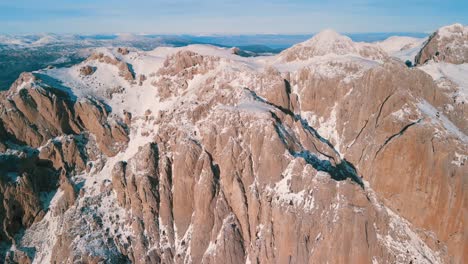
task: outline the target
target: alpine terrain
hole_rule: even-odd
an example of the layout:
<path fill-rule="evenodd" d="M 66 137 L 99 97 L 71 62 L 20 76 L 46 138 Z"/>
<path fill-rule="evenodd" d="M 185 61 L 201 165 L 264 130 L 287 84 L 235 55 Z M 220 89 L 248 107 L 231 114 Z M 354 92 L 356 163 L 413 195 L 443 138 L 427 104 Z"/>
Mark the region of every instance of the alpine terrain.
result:
<path fill-rule="evenodd" d="M 468 263 L 468 235 L 466 231 L 468 164 L 468 26 L 455 24 L 437 30 L 428 38 L 392 37 L 384 41 L 370 43 L 356 42 L 331 30 L 324 30 L 310 39 L 274 55 L 249 57 L 239 55 L 240 49 L 197 44 L 180 47 L 160 47 L 146 51 L 132 47 L 98 47 L 84 60 L 69 67 L 49 67 L 36 71 L 22 73 L 9 89 L 0 93 L 0 260 L 7 263 Z"/>

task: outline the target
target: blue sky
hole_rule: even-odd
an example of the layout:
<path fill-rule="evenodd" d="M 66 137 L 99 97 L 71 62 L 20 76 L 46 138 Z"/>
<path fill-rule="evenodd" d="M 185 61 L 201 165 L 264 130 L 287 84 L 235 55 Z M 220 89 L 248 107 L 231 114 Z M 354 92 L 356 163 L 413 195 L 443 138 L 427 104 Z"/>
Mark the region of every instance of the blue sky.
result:
<path fill-rule="evenodd" d="M 311 0 L 186 0 L 16 0 L 12 1 L 0 0 L 0 33 L 20 34 L 31 33 L 117 33 L 121 32 L 177 34 L 183 33 L 192 34 L 213 34 L 286 33 L 290 34 L 313 33 L 325 28 L 332 28 L 341 32 L 429 32 L 441 26 L 457 22 L 468 25 L 468 0 L 350 0 L 346 1 L 338 0 L 323 1 Z"/>

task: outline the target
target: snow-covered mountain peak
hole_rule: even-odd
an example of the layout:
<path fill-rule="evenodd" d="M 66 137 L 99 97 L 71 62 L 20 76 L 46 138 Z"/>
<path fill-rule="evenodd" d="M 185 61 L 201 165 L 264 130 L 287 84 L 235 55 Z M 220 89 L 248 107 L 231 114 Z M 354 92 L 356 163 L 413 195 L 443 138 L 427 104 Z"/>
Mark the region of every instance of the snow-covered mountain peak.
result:
<path fill-rule="evenodd" d="M 340 34 L 333 30 L 328 29 L 322 31 L 307 41 L 300 43 L 284 51 L 280 55 L 280 60 L 282 61 L 289 62 L 299 60 L 307 60 L 313 58 L 313 57 L 324 56 L 348 55 L 361 57 L 373 60 L 381 60 L 387 56 L 384 51 L 372 44 L 354 42 L 348 37 Z"/>
<path fill-rule="evenodd" d="M 423 64 L 431 60 L 438 62 L 444 61 L 444 62 L 456 64 L 462 64 L 468 62 L 468 27 L 461 24 L 455 24 L 443 27 L 442 27 L 432 34 L 416 57 L 416 64 Z"/>
<path fill-rule="evenodd" d="M 467 35 L 468 33 L 468 26 L 463 26 L 463 25 L 459 23 L 455 23 L 455 24 L 450 25 L 439 28 L 436 33 L 441 38 L 449 38 L 459 36 Z"/>
<path fill-rule="evenodd" d="M 335 54 L 339 55 L 351 53 L 356 52 L 353 41 L 349 37 L 341 35 L 335 31 L 330 29 L 328 29 L 320 32 L 310 39 L 304 42 L 298 44 L 297 46 L 306 48 L 310 48 L 314 50 L 314 54 L 320 56 L 331 54 Z"/>
<path fill-rule="evenodd" d="M 313 45 L 321 45 L 335 43 L 352 43 L 352 41 L 349 37 L 342 35 L 335 31 L 331 29 L 327 29 L 320 32 L 314 36 L 310 39 L 302 43 L 302 45 L 306 46 Z"/>
<path fill-rule="evenodd" d="M 48 44 L 54 43 L 59 41 L 60 40 L 56 37 L 52 35 L 46 35 L 42 36 L 37 40 L 32 43 L 33 46 L 47 45 Z"/>

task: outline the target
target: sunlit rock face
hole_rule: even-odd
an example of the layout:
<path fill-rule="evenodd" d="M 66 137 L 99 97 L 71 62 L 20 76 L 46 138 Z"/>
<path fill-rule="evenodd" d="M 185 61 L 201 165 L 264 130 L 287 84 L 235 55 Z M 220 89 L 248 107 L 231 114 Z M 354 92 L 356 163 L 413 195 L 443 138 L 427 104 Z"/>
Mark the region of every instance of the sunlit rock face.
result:
<path fill-rule="evenodd" d="M 456 64 L 468 63 L 468 26 L 464 26 L 460 24 L 454 24 L 449 26 L 443 27 L 432 34 L 416 57 L 416 64 L 423 64 L 431 60 Z"/>
<path fill-rule="evenodd" d="M 243 58 L 231 50 L 203 45 L 194 45 L 181 48 L 159 48 L 147 52 L 124 48 L 100 48 L 86 60 L 69 68 L 50 68 L 22 75 L 9 90 L 0 94 L 0 208 L 2 252 L 0 257 L 10 263 L 464 263 L 464 207 L 468 149 L 466 131 L 466 85 L 456 73 L 468 70 L 461 61 L 429 59 L 425 65 L 410 68 L 375 44 L 358 43 L 328 30 L 275 56 Z M 433 72 L 444 72 L 443 78 Z"/>

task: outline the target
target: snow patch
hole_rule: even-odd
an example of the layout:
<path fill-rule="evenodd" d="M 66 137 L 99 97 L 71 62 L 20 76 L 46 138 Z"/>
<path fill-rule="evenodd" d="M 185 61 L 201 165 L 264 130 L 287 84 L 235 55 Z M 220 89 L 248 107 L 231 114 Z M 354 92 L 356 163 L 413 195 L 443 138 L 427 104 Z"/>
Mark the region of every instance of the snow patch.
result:
<path fill-rule="evenodd" d="M 421 49 L 427 39 L 428 38 L 417 38 L 401 36 L 392 36 L 385 40 L 380 42 L 374 43 L 385 51 L 391 56 L 399 59 L 405 62 L 405 61 L 409 60 L 413 63 L 416 56 Z"/>
<path fill-rule="evenodd" d="M 449 120 L 446 116 L 425 100 L 421 100 L 418 104 L 419 109 L 426 115 L 428 116 L 432 124 L 435 124 L 445 128 L 446 131 L 454 135 L 466 143 L 468 142 L 468 136 L 463 133 L 458 127 Z"/>
<path fill-rule="evenodd" d="M 284 178 L 275 184 L 274 188 L 267 186 L 266 191 L 273 195 L 273 202 L 282 206 L 292 206 L 303 209 L 305 212 L 314 210 L 315 206 L 315 198 L 311 191 L 303 190 L 295 194 L 291 189 L 291 185 L 293 174 L 293 169 L 297 160 L 293 160 L 288 166 L 284 172 L 283 171 Z M 296 177 L 299 175 L 293 175 Z"/>
<path fill-rule="evenodd" d="M 336 113 L 337 115 L 337 109 L 338 103 L 335 103 L 330 113 L 330 117 L 326 120 L 322 117 L 321 116 L 318 120 L 319 124 L 320 124 L 317 130 L 318 132 L 322 137 L 332 141 L 334 144 L 335 149 L 340 153 L 341 140 L 338 134 L 338 132 L 336 128 L 337 124 Z"/>
<path fill-rule="evenodd" d="M 384 236 L 377 234 L 378 240 L 394 252 L 397 262 L 402 263 L 406 261 L 409 257 L 416 263 L 441 263 L 438 254 L 432 251 L 411 228 L 411 224 L 388 208 L 385 209 L 390 219 L 389 227 L 393 231 Z"/>
<path fill-rule="evenodd" d="M 449 79 L 457 85 L 457 91 L 453 94 L 457 99 L 457 100 L 468 104 L 468 63 L 461 64 L 457 64 L 459 65 L 442 62 L 437 63 L 435 62 L 431 61 L 418 68 L 424 71 L 430 75 L 436 82 L 445 79 Z"/>
<path fill-rule="evenodd" d="M 468 159 L 468 155 L 458 154 L 460 153 L 455 153 L 455 158 L 451 163 L 459 167 L 464 166 L 466 162 Z"/>

